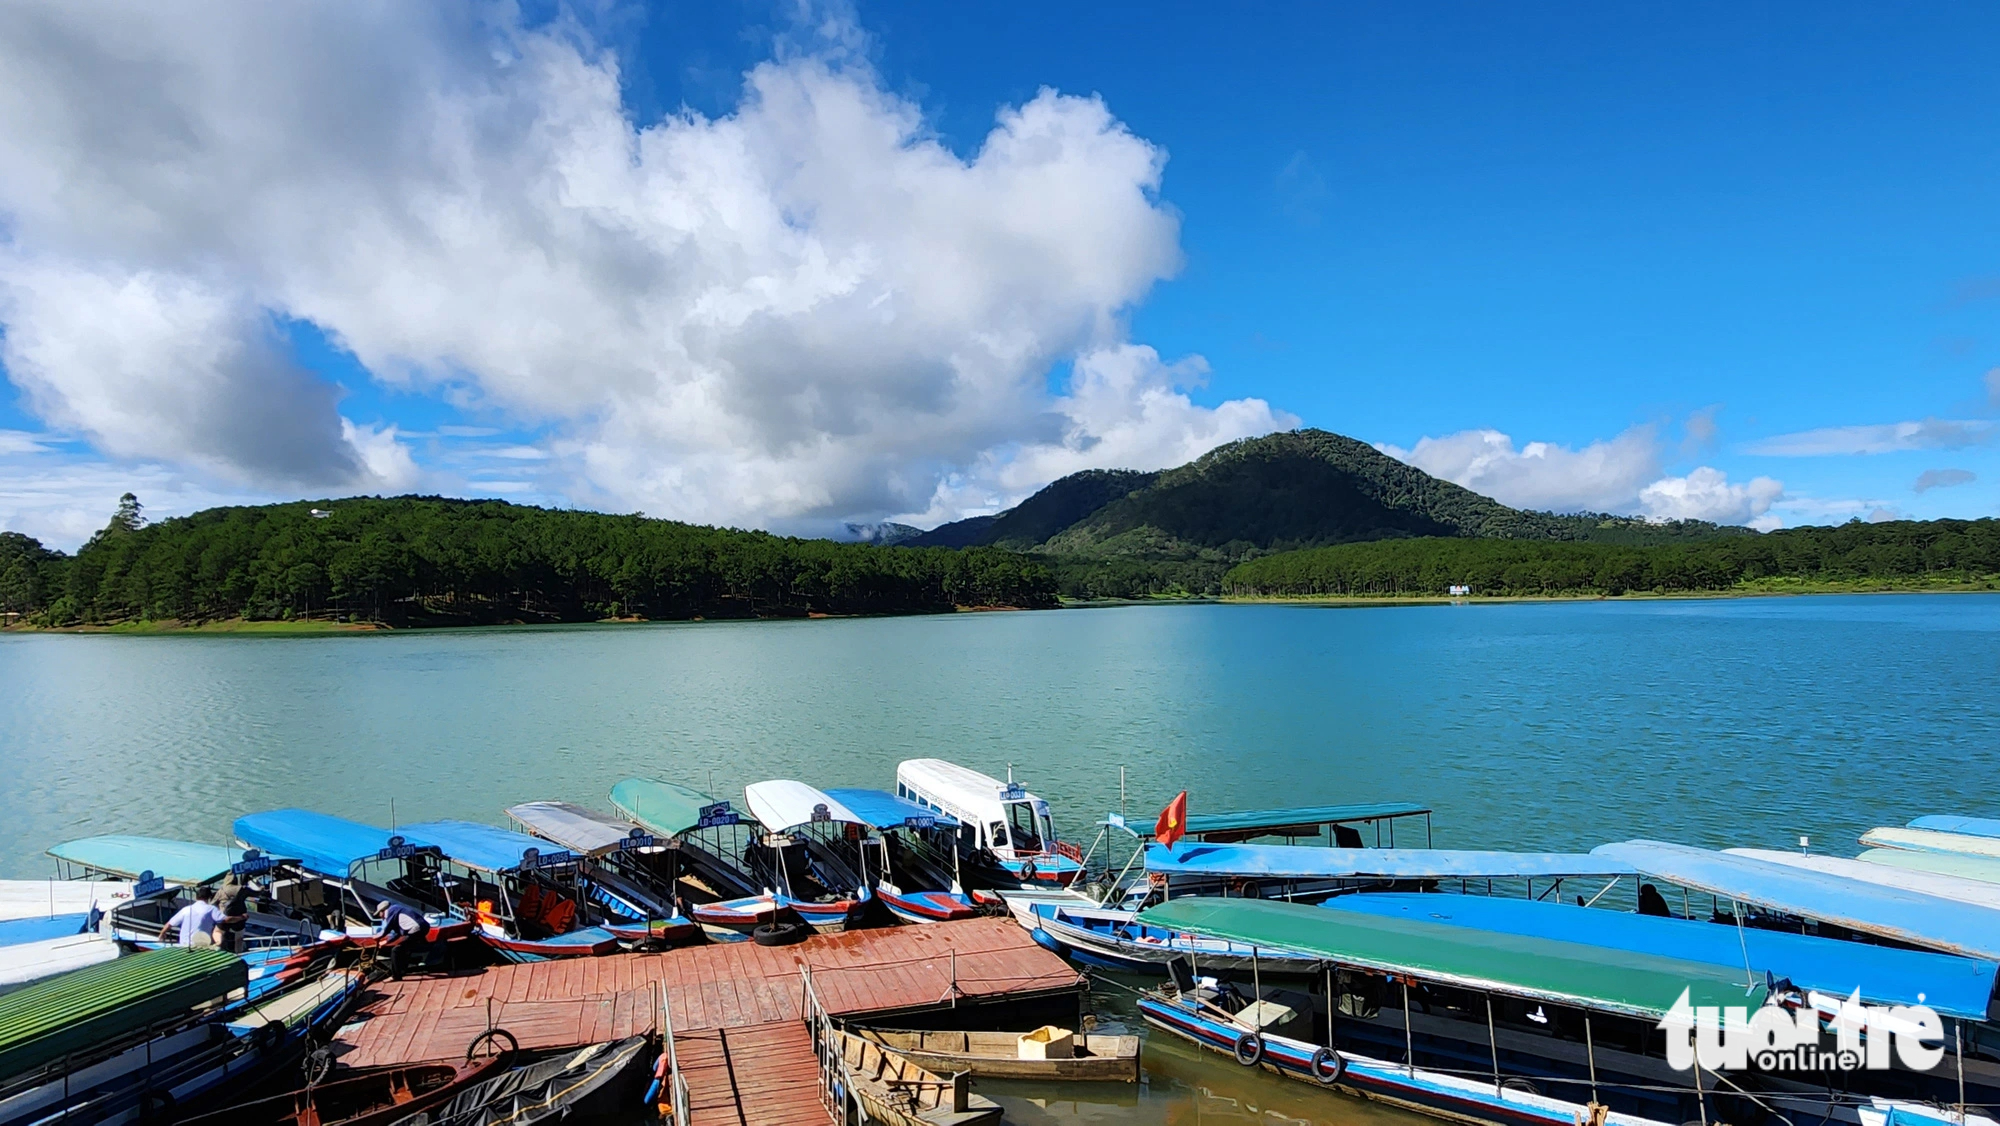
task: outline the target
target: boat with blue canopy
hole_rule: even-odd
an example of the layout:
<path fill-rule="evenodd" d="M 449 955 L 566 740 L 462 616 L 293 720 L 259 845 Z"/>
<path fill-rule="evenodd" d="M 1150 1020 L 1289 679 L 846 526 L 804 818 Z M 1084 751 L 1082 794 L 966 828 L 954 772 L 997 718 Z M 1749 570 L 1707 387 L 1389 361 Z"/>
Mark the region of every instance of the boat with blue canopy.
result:
<path fill-rule="evenodd" d="M 63 842 L 47 850 L 64 874 L 85 878 L 106 877 L 131 880 L 132 897 L 111 907 L 96 921 L 86 920 L 89 927 L 132 949 L 154 949 L 179 939 L 165 929 L 170 919 L 192 901 L 192 888 L 210 887 L 227 893 L 234 884 L 263 884 L 285 862 L 256 850 L 132 835 L 105 835 Z M 314 946 L 338 937 L 313 919 L 262 893 L 246 898 L 247 913 L 240 934 L 242 952 L 272 947 Z"/>
<path fill-rule="evenodd" d="M 1958 815 L 1927 815 L 1915 818 L 1907 823 L 1906 827 L 1992 838 L 2000 838 L 2000 819 Z"/>
<path fill-rule="evenodd" d="M 472 923 L 451 915 L 438 879 L 442 855 L 435 845 L 347 818 L 294 808 L 250 813 L 236 819 L 231 829 L 240 844 L 283 859 L 272 879 L 273 895 L 283 904 L 316 920 L 323 926 L 344 931 L 350 940 L 367 947 L 381 942 L 375 909 L 390 900 L 428 919 L 431 942 L 459 940 L 471 935 Z"/>
<path fill-rule="evenodd" d="M 1866 832 L 1859 838 L 1862 845 L 1870 847 L 2000 859 L 2000 838 L 1926 828 L 1905 828 L 1879 827 Z"/>
<path fill-rule="evenodd" d="M 1983 959 L 2000 958 L 2000 911 L 1758 859 L 1672 843 L 1638 840 L 1600 846 L 1591 853 L 1689 889 L 1751 908 L 1916 946 Z M 1769 920 L 1796 929 L 1797 923 Z"/>
<path fill-rule="evenodd" d="M 1141 913 L 1148 925 L 1323 959 L 1325 986 L 1311 993 L 1253 983 L 1250 993 L 1199 975 L 1199 967 L 1175 963 L 1170 983 L 1141 997 L 1141 1015 L 1155 1027 L 1287 1078 L 1353 1093 L 1454 1121 L 1569 1126 L 1582 1122 L 1667 1126 L 1687 1122 L 1790 1121 L 1885 1126 L 1884 1120 L 1938 1126 L 1960 1122 L 1953 1080 L 1972 1072 L 1843 1072 L 1834 1089 L 1814 1066 L 1779 1063 L 1728 1074 L 1674 1070 L 1665 1057 L 1661 1020 L 1680 1006 L 1757 1009 L 1767 1001 L 1796 1003 L 1786 983 L 1747 973 L 1741 964 L 1656 954 L 1654 923 L 1712 927 L 1735 942 L 1735 927 L 1644 918 L 1645 939 L 1599 929 L 1624 927 L 1612 911 L 1471 895 L 1368 893 L 1343 897 L 1337 910 L 1287 902 L 1181 897 Z M 1953 1001 L 1970 1013 L 1979 980 L 1995 967 L 1954 961 Z M 1877 962 L 1842 963 L 1836 950 L 1820 966 L 1838 979 Z M 1991 1094 L 1983 1084 L 1964 1088 L 1967 1099 Z M 1901 979 L 1893 989 L 1911 989 L 1916 979 Z M 1586 911 L 1608 920 L 1575 921 Z"/>
<path fill-rule="evenodd" d="M 612 953 L 619 948 L 619 938 L 599 923 L 580 884 L 577 855 L 564 849 L 544 849 L 549 842 L 501 827 L 462 820 L 447 819 L 411 824 L 404 830 L 414 838 L 436 847 L 450 866 L 463 870 L 463 877 L 441 876 L 451 913 L 474 924 L 474 936 L 508 960 L 521 962 Z"/>
<path fill-rule="evenodd" d="M 864 866 L 871 852 L 876 858 L 871 871 L 864 874 L 878 900 L 894 915 L 905 922 L 922 923 L 974 917 L 981 908 L 963 889 L 953 872 L 938 873 L 927 858 L 942 856 L 956 859 L 955 839 L 960 824 L 950 815 L 921 806 L 887 791 L 858 788 L 829 788 L 824 792 L 881 835 L 861 843 Z M 928 889 L 917 886 L 919 882 L 933 885 Z"/>
<path fill-rule="evenodd" d="M 1431 847 L 1431 808 L 1412 802 L 1355 803 L 1211 813 L 1190 813 L 1183 829 L 1188 840 L 1212 843 L 1237 843 L 1264 837 L 1281 837 L 1291 843 L 1304 838 L 1325 837 L 1329 847 L 1371 847 L 1357 826 L 1372 831 L 1372 847 L 1395 847 L 1395 833 L 1398 821 L 1420 817 L 1424 819 L 1424 848 Z"/>
<path fill-rule="evenodd" d="M 1499 934 L 1555 939 L 1648 956 L 1672 957 L 1723 967 L 1750 981 L 1783 980 L 1804 991 L 1815 991 L 1838 1001 L 1859 990 L 1862 1001 L 1875 1004 L 1929 1005 L 1944 1015 L 1975 1021 L 1986 1020 L 2000 965 L 1988 960 L 1874 945 L 1683 918 L 1646 915 L 1622 910 L 1495 896 L 1415 893 L 1369 893 L 1332 897 L 1323 904 L 1327 909 L 1385 917 L 1415 919 Z"/>
<path fill-rule="evenodd" d="M 1422 849 L 1329 848 L 1312 846 L 1182 843 L 1170 849 L 1155 842 L 1145 848 L 1145 867 L 1149 874 L 1165 882 L 1169 895 L 1239 895 L 1255 898 L 1293 898 L 1369 886 L 1429 886 L 1451 881 L 1491 888 L 1490 881 L 1524 881 L 1528 899 L 1536 896 L 1538 880 L 1542 894 L 1559 893 L 1562 880 L 1629 875 L 1631 867 L 1591 854 Z"/>
<path fill-rule="evenodd" d="M 779 905 L 796 913 L 808 925 L 821 933 L 838 933 L 857 922 L 872 893 L 862 872 L 862 842 L 868 838 L 869 826 L 861 816 L 822 791 L 796 780 L 779 779 L 750 784 L 744 790 L 745 806 L 766 832 L 751 848 L 752 868 L 775 893 Z"/>
<path fill-rule="evenodd" d="M 637 824 L 571 803 L 555 801 L 535 801 L 508 807 L 507 816 L 528 832 L 580 856 L 583 891 L 604 916 L 603 925 L 624 942 L 675 942 L 694 937 L 700 928 L 681 910 L 677 858 L 682 846 L 676 838 L 657 836 Z"/>

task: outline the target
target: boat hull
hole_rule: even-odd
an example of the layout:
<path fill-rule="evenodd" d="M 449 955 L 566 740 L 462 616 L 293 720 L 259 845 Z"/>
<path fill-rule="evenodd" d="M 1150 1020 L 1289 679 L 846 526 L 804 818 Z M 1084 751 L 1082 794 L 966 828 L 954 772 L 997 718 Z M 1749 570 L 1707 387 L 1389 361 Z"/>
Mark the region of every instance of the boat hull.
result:
<path fill-rule="evenodd" d="M 926 1069 L 944 1076 L 964 1071 L 977 1078 L 1112 1082 L 1137 1082 L 1140 1077 L 1140 1044 L 1137 1036 L 1082 1034 L 1075 1038 L 1084 1055 L 1057 1059 L 1019 1059 L 1017 1034 L 998 1032 L 893 1031 L 861 1029 L 857 1033 Z"/>
<path fill-rule="evenodd" d="M 990 1126 L 1000 1121 L 1004 1110 L 995 1102 L 964 1090 L 965 1077 L 946 1080 L 876 1042 L 848 1032 L 834 1031 L 840 1053 L 855 1087 L 850 1093 L 865 1106 L 869 1119 L 899 1126 Z"/>
<path fill-rule="evenodd" d="M 976 917 L 980 912 L 968 897 L 947 892 L 897 892 L 878 885 L 874 894 L 893 915 L 906 922 L 921 923 L 955 920 Z"/>
<path fill-rule="evenodd" d="M 1315 976 L 1324 965 L 1316 958 L 1252 948 L 1243 944 L 1219 939 L 1202 938 L 1139 923 L 1132 912 L 1104 909 L 1070 908 L 1054 904 L 1036 904 L 1031 907 L 1043 945 L 1080 961 L 1109 968 L 1142 972 L 1159 970 L 1176 958 L 1191 958 L 1198 972 L 1209 974 L 1259 974 L 1267 976 Z"/>
<path fill-rule="evenodd" d="M 620 949 L 619 938 L 604 927 L 588 927 L 543 939 L 527 939 L 491 932 L 483 929 L 478 932 L 479 939 L 504 959 L 515 962 L 530 962 L 568 958 L 597 956 L 616 952 Z"/>

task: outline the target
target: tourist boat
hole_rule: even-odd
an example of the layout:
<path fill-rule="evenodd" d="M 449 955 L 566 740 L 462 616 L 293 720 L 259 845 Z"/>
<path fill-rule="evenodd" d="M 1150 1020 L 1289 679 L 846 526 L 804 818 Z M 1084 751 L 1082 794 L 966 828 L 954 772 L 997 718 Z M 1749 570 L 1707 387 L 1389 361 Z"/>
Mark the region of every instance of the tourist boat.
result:
<path fill-rule="evenodd" d="M 1191 957 L 1205 972 L 1226 974 L 1250 972 L 1259 952 L 1246 945 L 1143 924 L 1136 911 L 1038 903 L 1031 907 L 1037 926 L 1030 931 L 1037 943 L 1076 962 L 1127 972 L 1159 972 L 1176 957 Z M 1319 959 L 1282 951 L 1261 951 L 1261 971 L 1274 976 L 1315 975 L 1321 966 Z"/>
<path fill-rule="evenodd" d="M 935 880 L 912 863 L 923 838 L 938 836 L 953 839 L 960 828 L 955 819 L 885 791 L 859 788 L 834 788 L 824 792 L 859 817 L 880 835 L 862 843 L 863 880 L 891 913 L 904 922 L 923 923 L 977 917 L 982 907 L 962 889 L 955 877 L 943 881 L 943 889 L 922 889 L 911 885 L 913 880 Z"/>
<path fill-rule="evenodd" d="M 437 846 L 447 865 L 463 874 L 440 874 L 453 915 L 474 922 L 473 936 L 510 961 L 525 962 L 611 953 L 619 949 L 619 938 L 597 922 L 579 880 L 579 857 L 566 850 L 543 850 L 544 840 L 483 823 L 447 819 L 413 824 L 405 828 L 412 838 Z"/>
<path fill-rule="evenodd" d="M 1247 996 L 1176 962 L 1170 983 L 1141 997 L 1141 1014 L 1154 1027 L 1278 1075 L 1462 1122 L 1667 1126 L 1692 1121 L 1816 1120 L 1864 1125 L 1867 1112 L 1888 1111 L 1894 1121 L 1944 1126 L 1960 1121 L 1951 1083 L 1972 1078 L 1962 1056 L 1955 1075 L 1910 1071 L 1840 1073 L 1838 1083 L 1859 1096 L 1828 1089 L 1823 1073 L 1760 1068 L 1723 1074 L 1675 1071 L 1664 1057 L 1661 1022 L 1675 1005 L 1759 1008 L 1768 1000 L 1790 1008 L 1809 1003 L 1789 981 L 1757 980 L 1743 966 L 1649 953 L 1661 920 L 1638 917 L 1649 934 L 1636 938 L 1594 928 L 1631 929 L 1631 917 L 1614 911 L 1578 930 L 1581 918 L 1599 909 L 1536 904 L 1471 895 L 1397 895 L 1405 903 L 1342 909 L 1243 899 L 1182 898 L 1148 909 L 1141 918 L 1149 924 L 1319 957 L 1327 967 L 1322 997 L 1254 985 Z M 1827 973 L 1841 962 L 1868 975 L 1876 955 L 1909 953 L 1817 939 Z M 1441 912 L 1490 910 L 1511 929 L 1489 929 L 1423 917 L 1416 900 L 1435 900 Z M 1944 1005 L 1986 1005 L 1968 968 Z M 1748 933 L 1716 926 L 1720 937 Z M 1967 1084 L 1967 1098 L 1989 1089 Z M 1978 1019 L 1963 1007 L 1955 1019 Z"/>
<path fill-rule="evenodd" d="M 355 944 L 370 948 L 382 942 L 376 910 L 382 902 L 393 901 L 425 918 L 431 926 L 427 936 L 432 943 L 458 941 L 471 936 L 472 922 L 452 916 L 438 879 L 442 856 L 437 846 L 346 818 L 298 809 L 283 809 L 245 815 L 234 822 L 233 832 L 239 842 L 270 856 L 294 858 L 280 861 L 271 879 L 273 897 L 281 904 L 317 920 L 322 926 L 341 931 Z"/>
<path fill-rule="evenodd" d="M 1154 842 L 1146 846 L 1144 859 L 1146 874 L 1168 899 L 1187 895 L 1277 899 L 1311 899 L 1353 890 L 1416 890 L 1456 885 L 1462 890 L 1497 890 L 1531 899 L 1541 896 L 1561 896 L 1564 882 L 1581 878 L 1596 879 L 1632 874 L 1631 866 L 1596 854 L 1397 848 L 1364 848 L 1181 842 L 1171 849 Z"/>
<path fill-rule="evenodd" d="M 87 880 L 102 877 L 132 880 L 133 896 L 112 908 L 101 929 L 118 942 L 133 949 L 151 949 L 177 941 L 179 935 L 163 935 L 163 930 L 178 911 L 192 902 L 192 889 L 215 886 L 229 878 L 241 882 L 269 880 L 282 862 L 259 851 L 141 836 L 110 835 L 63 842 L 48 850 L 64 871 L 77 873 Z M 245 950 L 315 946 L 341 938 L 304 915 L 262 896 L 252 899 L 242 935 Z"/>
<path fill-rule="evenodd" d="M 242 1102 L 198 1116 L 178 1118 L 177 1126 L 195 1126 L 210 1122 L 241 1126 L 394 1126 L 451 1099 L 475 1085 L 506 1071 L 511 1063 L 510 1053 L 476 1056 L 461 1062 L 402 1065 L 345 1071 L 285 1093 Z"/>
<path fill-rule="evenodd" d="M 864 1105 L 867 1120 L 899 1126 L 984 1126 L 1000 1122 L 1004 1108 L 990 1099 L 971 1093 L 968 1073 L 961 1072 L 946 1078 L 931 1072 L 897 1052 L 886 1050 L 880 1043 L 852 1032 L 829 1030 L 853 1084 L 852 1095 Z"/>
<path fill-rule="evenodd" d="M 938 758 L 905 760 L 896 767 L 896 795 L 956 819 L 963 827 L 956 841 L 967 886 L 998 889 L 1069 887 L 1085 871 L 1081 851 L 1057 838 L 1047 803 L 1012 780 L 1004 783 L 978 772 Z"/>
<path fill-rule="evenodd" d="M 819 933 L 837 933 L 856 923 L 871 894 L 860 871 L 861 845 L 870 830 L 863 818 L 823 792 L 801 782 L 781 779 L 751 784 L 745 788 L 745 806 L 766 832 L 751 848 L 752 866 L 773 890 L 775 903 L 794 912 Z"/>
<path fill-rule="evenodd" d="M 1080 1032 L 1074 1036 L 1074 1055 L 1048 1058 L 1023 1058 L 1019 1049 L 1022 1034 L 1013 1032 L 912 1030 L 853 1028 L 852 1033 L 906 1058 L 923 1069 L 946 1076 L 962 1072 L 980 1078 L 1137 1083 L 1140 1077 L 1140 1041 L 1138 1036 Z"/>
<path fill-rule="evenodd" d="M 84 878 L 0 880 L 0 923 L 27 920 L 43 920 L 67 917 L 76 919 L 79 926 L 94 911 L 105 913 L 131 899 L 133 882 L 129 880 Z"/>
<path fill-rule="evenodd" d="M 776 894 L 746 864 L 758 827 L 735 810 L 730 803 L 677 783 L 645 778 L 628 778 L 611 787 L 610 802 L 619 813 L 660 839 L 679 843 L 676 861 L 683 885 L 694 893 L 684 900 L 687 912 L 710 940 L 724 943 L 748 940 L 757 926 L 773 923 L 781 909 Z"/>
<path fill-rule="evenodd" d="M 1638 840 L 1598 846 L 1591 855 L 1617 862 L 1683 890 L 1663 898 L 1670 905 L 1679 899 L 1684 917 L 1697 914 L 1694 895 L 1708 898 L 1709 917 L 1739 918 L 1749 927 L 1818 930 L 1841 937 L 1856 935 L 1980 959 L 2000 959 L 2000 910 L 1762 859 L 1664 842 Z"/>
<path fill-rule="evenodd" d="M 1869 830 L 1860 837 L 1860 842 L 1868 847 L 1969 856 L 1990 859 L 2000 858 L 2000 838 L 1985 835 L 1916 826 L 1902 828 L 1880 827 Z"/>
<path fill-rule="evenodd" d="M 361 973 L 330 968 L 262 998 L 238 1000 L 249 980 L 244 960 L 218 949 L 175 948 L 150 951 L 46 981 L 0 999 L 0 1126 L 48 1121 L 123 1122 L 170 1120 L 253 1085 L 299 1059 L 309 1042 L 327 1036 L 359 998 L 365 981 Z"/>
<path fill-rule="evenodd" d="M 1907 823 L 1908 828 L 1930 830 L 1989 838 L 2000 838 L 2000 819 L 1953 815 L 1929 815 L 1916 818 Z"/>
<path fill-rule="evenodd" d="M 442 1124 L 499 1124 L 635 1118 L 654 1056 L 650 1037 L 636 1036 L 614 1041 L 603 1042 L 505 1071 L 467 1086 L 429 1111 L 428 1122 Z"/>
<path fill-rule="evenodd" d="M 657 836 L 634 823 L 567 802 L 537 801 L 508 807 L 508 816 L 530 833 L 581 856 L 580 884 L 588 900 L 603 914 L 602 925 L 624 943 L 672 943 L 690 940 L 700 933 L 698 925 L 681 910 L 676 858 L 682 848 L 677 838 Z"/>
<path fill-rule="evenodd" d="M 15 928 L 22 922 L 38 923 L 42 920 L 17 920 L 0 926 L 0 964 L 0 996 L 54 976 L 113 960 L 121 954 L 118 942 L 100 931 L 73 932 L 25 940 Z M 66 920 L 61 925 L 68 928 L 74 924 Z"/>
<path fill-rule="evenodd" d="M 1327 847 L 1354 848 L 1394 848 L 1397 825 L 1407 819 L 1424 818 L 1424 849 L 1431 847 L 1431 808 L 1413 803 L 1385 802 L 1263 809 L 1214 813 L 1191 813 L 1184 822 L 1184 839 L 1199 843 L 1242 843 L 1263 838 L 1280 837 L 1288 844 L 1324 836 Z"/>

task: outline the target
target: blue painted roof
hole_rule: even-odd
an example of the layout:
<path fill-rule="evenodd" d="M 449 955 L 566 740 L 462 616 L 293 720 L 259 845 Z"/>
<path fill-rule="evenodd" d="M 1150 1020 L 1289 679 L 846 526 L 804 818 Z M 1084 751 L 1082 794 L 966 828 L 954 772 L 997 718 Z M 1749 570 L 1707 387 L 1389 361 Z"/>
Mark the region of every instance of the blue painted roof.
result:
<path fill-rule="evenodd" d="M 1925 829 L 1992 838 L 2000 838 L 2000 819 L 1950 815 L 1932 815 L 1915 818 L 1908 823 L 1907 828 Z"/>
<path fill-rule="evenodd" d="M 234 822 L 233 831 L 240 842 L 274 856 L 295 859 L 308 871 L 343 879 L 348 877 L 356 864 L 376 857 L 392 840 L 388 830 L 336 816 L 300 809 L 282 809 L 245 815 Z M 405 835 L 406 843 L 418 843 Z"/>
<path fill-rule="evenodd" d="M 492 825 L 459 820 L 439 820 L 409 825 L 406 830 L 412 838 L 439 847 L 447 858 L 466 867 L 497 873 L 520 868 L 524 852 L 532 850 L 550 859 L 567 858 L 569 854 L 538 838 Z"/>
<path fill-rule="evenodd" d="M 242 850 L 223 846 L 132 835 L 104 835 L 65 842 L 47 850 L 51 856 L 100 872 L 133 880 L 146 871 L 172 884 L 196 885 L 220 878 L 242 857 Z"/>
<path fill-rule="evenodd" d="M 1171 875 L 1317 879 L 1414 879 L 1539 877 L 1630 874 L 1631 867 L 1596 855 L 1419 849 L 1353 849 L 1298 846 L 1193 843 L 1183 841 L 1170 851 L 1156 843 L 1146 847 L 1146 870 Z"/>
<path fill-rule="evenodd" d="M 1549 938 L 1635 953 L 1679 958 L 1744 971 L 1745 955 L 1758 983 L 1768 973 L 1802 988 L 1846 998 L 1859 986 L 1863 1000 L 1881 1004 L 1927 1004 L 1948 1016 L 1983 1021 L 2000 966 L 1992 961 L 1751 928 L 1742 929 L 1706 921 L 1638 915 L 1630 912 L 1497 896 L 1406 893 L 1368 893 L 1339 896 L 1325 902 L 1327 908 L 1357 913 L 1424 920 L 1500 934 Z"/>
<path fill-rule="evenodd" d="M 890 792 L 872 789 L 836 788 L 823 791 L 873 827 L 879 829 L 939 826 L 955 829 L 959 822 L 948 814 L 919 805 Z"/>
<path fill-rule="evenodd" d="M 1641 871 L 1693 889 L 1791 915 L 1832 923 L 1855 931 L 1978 958 L 2000 958 L 2000 910 L 1737 855 L 1671 843 L 1637 840 L 1600 846 L 1591 855 L 1619 861 Z"/>

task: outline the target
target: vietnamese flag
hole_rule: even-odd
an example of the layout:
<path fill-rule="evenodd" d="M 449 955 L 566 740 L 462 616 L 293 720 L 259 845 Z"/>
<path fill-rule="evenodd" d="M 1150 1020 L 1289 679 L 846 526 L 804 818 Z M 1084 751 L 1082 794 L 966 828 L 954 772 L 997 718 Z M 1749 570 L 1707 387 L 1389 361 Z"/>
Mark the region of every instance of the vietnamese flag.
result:
<path fill-rule="evenodd" d="M 1184 836 L 1187 813 L 1187 793 L 1184 789 L 1166 807 L 1160 814 L 1155 827 L 1154 836 L 1159 843 L 1170 850 Z"/>

